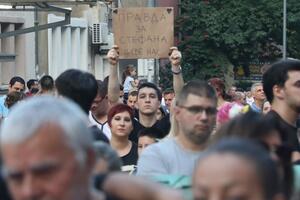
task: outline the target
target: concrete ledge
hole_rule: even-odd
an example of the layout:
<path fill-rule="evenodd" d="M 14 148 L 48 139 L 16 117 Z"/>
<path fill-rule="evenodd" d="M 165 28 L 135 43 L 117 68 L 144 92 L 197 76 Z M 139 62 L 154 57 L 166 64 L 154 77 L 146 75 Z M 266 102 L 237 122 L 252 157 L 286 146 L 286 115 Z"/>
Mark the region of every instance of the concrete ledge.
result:
<path fill-rule="evenodd" d="M 25 23 L 25 22 L 24 18 L 18 17 L 6 17 L 0 16 L 0 23 L 21 23 L 19 24 Z"/>

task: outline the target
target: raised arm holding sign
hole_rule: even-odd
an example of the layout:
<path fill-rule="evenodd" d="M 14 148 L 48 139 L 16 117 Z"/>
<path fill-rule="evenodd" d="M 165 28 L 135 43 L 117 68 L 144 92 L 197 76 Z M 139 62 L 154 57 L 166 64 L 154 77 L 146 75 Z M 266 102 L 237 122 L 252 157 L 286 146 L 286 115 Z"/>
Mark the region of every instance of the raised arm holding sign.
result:
<path fill-rule="evenodd" d="M 171 70 L 173 74 L 173 86 L 175 93 L 176 97 L 178 95 L 182 88 L 184 84 L 184 80 L 183 79 L 181 65 L 180 67 L 182 57 L 181 53 L 178 49 L 177 47 L 171 47 L 170 50 L 170 54 L 169 58 L 172 68 Z"/>
<path fill-rule="evenodd" d="M 115 45 L 109 51 L 107 55 L 107 58 L 110 65 L 109 73 L 108 90 L 108 99 L 111 106 L 118 103 L 119 101 L 119 96 L 120 90 L 118 77 L 117 73 L 119 58 L 119 47 Z"/>

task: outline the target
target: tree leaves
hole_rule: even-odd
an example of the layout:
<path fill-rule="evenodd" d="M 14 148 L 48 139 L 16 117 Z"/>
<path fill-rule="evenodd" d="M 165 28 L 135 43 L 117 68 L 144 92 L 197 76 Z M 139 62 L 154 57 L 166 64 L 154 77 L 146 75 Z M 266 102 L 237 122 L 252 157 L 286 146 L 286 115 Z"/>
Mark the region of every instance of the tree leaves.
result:
<path fill-rule="evenodd" d="M 208 78 L 214 76 L 224 76 L 228 65 L 242 63 L 249 63 L 255 61 L 272 61 L 281 57 L 280 47 L 282 44 L 282 15 L 283 5 L 282 0 L 181 0 L 181 13 L 176 22 L 176 33 L 182 37 L 178 47 L 182 51 L 184 60 L 183 69 L 186 81 L 195 78 Z M 288 0 L 288 57 L 300 57 L 300 0 Z"/>

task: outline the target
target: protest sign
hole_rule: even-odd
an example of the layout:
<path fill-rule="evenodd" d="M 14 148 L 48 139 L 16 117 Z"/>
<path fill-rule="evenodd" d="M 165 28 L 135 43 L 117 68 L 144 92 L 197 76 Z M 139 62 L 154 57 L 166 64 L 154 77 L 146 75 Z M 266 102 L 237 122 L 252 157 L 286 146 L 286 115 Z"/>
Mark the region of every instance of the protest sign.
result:
<path fill-rule="evenodd" d="M 132 59 L 141 58 L 168 58 L 169 48 L 173 46 L 174 40 L 174 15 L 173 8 L 167 7 L 161 7 L 159 8 L 122 8 L 118 9 L 113 12 L 113 30 L 114 34 L 115 44 L 119 46 L 119 52 L 120 58 Z"/>

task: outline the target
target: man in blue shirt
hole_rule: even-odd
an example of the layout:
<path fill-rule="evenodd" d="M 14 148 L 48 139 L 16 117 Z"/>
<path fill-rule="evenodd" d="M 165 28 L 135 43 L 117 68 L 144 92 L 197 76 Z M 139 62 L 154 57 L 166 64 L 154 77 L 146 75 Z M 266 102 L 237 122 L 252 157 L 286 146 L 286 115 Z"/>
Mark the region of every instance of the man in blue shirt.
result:
<path fill-rule="evenodd" d="M 251 88 L 251 90 L 254 100 L 255 101 L 251 104 L 250 105 L 251 110 L 255 112 L 261 113 L 262 111 L 262 107 L 266 97 L 264 92 L 262 83 L 254 83 Z"/>
<path fill-rule="evenodd" d="M 8 93 L 16 91 L 17 92 L 23 92 L 25 88 L 25 83 L 24 79 L 18 76 L 12 77 L 9 83 Z M 5 104 L 5 100 L 7 96 L 8 95 L 3 95 L 5 96 L 0 97 L 0 118 L 4 118 L 8 116 L 9 111 L 8 107 Z"/>

